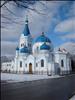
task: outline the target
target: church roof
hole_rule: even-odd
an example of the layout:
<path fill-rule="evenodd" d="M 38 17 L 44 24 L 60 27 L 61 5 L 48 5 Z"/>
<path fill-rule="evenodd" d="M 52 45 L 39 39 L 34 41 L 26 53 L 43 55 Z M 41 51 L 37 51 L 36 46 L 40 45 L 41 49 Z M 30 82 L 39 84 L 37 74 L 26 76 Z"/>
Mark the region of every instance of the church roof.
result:
<path fill-rule="evenodd" d="M 20 49 L 20 53 L 29 53 L 29 51 L 27 47 L 25 45 L 24 47 Z"/>
<path fill-rule="evenodd" d="M 28 36 L 30 33 L 28 25 L 28 18 L 26 18 L 24 30 L 23 32 L 24 36 Z"/>
<path fill-rule="evenodd" d="M 35 42 L 47 42 L 51 43 L 50 39 L 45 36 L 43 32 L 36 40 Z"/>
<path fill-rule="evenodd" d="M 45 43 L 41 45 L 40 50 L 50 50 L 50 46 Z"/>
<path fill-rule="evenodd" d="M 16 49 L 18 52 L 19 48 L 19 47 L 17 47 Z"/>

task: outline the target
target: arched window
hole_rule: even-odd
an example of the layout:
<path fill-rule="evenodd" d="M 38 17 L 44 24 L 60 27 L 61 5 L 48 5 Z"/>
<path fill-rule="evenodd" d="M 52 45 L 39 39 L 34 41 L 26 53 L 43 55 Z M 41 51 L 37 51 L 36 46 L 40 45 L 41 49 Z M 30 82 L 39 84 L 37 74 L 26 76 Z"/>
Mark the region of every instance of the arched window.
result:
<path fill-rule="evenodd" d="M 22 48 L 22 43 L 21 46 Z"/>
<path fill-rule="evenodd" d="M 21 47 L 25 45 L 23 44 L 25 43 L 21 44 Z"/>
<path fill-rule="evenodd" d="M 39 51 L 39 47 L 37 47 L 37 53 Z"/>
<path fill-rule="evenodd" d="M 20 61 L 20 67 L 22 67 L 22 61 Z"/>
<path fill-rule="evenodd" d="M 61 66 L 64 67 L 64 62 L 65 61 L 61 60 Z"/>
<path fill-rule="evenodd" d="M 44 67 L 44 60 L 42 58 L 41 63 L 41 67 Z"/>

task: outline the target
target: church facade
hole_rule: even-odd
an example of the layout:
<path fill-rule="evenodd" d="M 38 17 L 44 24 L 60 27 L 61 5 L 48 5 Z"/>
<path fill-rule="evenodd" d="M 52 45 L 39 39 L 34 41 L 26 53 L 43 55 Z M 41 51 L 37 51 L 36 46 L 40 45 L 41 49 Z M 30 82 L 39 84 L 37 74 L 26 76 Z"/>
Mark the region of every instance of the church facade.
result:
<path fill-rule="evenodd" d="M 5 70 L 8 72 L 24 73 L 27 74 L 27 73 L 32 74 L 40 74 L 55 75 L 65 74 L 70 73 L 71 69 L 71 62 L 70 55 L 67 51 L 63 49 L 63 50 L 60 49 L 56 51 L 54 51 L 51 40 L 43 33 L 45 32 L 42 32 L 40 36 L 37 37 L 34 43 L 33 44 L 33 39 L 30 33 L 30 31 L 28 25 L 28 19 L 26 19 L 25 23 L 25 27 L 23 33 L 21 34 L 19 44 L 16 49 L 16 54 L 14 60 L 12 62 L 2 63 L 2 71 L 6 71 Z"/>

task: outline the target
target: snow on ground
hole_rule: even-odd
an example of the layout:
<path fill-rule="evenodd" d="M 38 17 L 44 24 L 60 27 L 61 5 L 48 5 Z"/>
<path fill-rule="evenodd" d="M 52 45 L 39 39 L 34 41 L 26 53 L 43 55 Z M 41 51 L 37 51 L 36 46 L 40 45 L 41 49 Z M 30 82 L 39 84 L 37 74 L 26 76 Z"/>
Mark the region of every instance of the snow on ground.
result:
<path fill-rule="evenodd" d="M 17 82 L 30 81 L 36 80 L 45 79 L 55 78 L 59 78 L 60 76 L 57 75 L 53 76 L 44 75 L 40 75 L 26 74 L 15 74 L 5 73 L 1 73 L 1 81 L 4 81 L 12 83 L 13 82 Z"/>
<path fill-rule="evenodd" d="M 71 100 L 75 100 L 75 95 L 70 99 Z"/>

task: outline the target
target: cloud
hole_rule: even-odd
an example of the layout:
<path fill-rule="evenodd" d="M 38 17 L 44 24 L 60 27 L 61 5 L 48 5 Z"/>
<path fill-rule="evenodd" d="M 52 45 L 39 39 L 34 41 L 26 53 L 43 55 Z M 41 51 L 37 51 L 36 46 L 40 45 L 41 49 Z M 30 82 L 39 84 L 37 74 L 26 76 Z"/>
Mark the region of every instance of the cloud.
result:
<path fill-rule="evenodd" d="M 75 39 L 75 33 L 71 33 L 73 34 L 69 34 L 61 36 L 62 39 Z"/>
<path fill-rule="evenodd" d="M 19 37 L 23 30 L 24 29 L 25 19 L 26 14 L 28 14 L 29 22 L 29 27 L 32 35 L 37 34 L 39 34 L 43 31 L 47 32 L 49 28 L 49 26 L 52 21 L 52 19 L 54 20 L 56 19 L 53 19 L 53 16 L 56 12 L 57 14 L 57 9 L 60 5 L 57 3 L 51 2 L 47 2 L 47 3 L 44 1 L 41 2 L 45 4 L 44 5 L 39 2 L 35 3 L 35 5 L 33 6 L 31 5 L 32 8 L 37 8 L 35 9 L 39 12 L 43 14 L 38 14 L 35 10 L 35 12 L 31 10 L 24 9 L 16 7 L 16 5 L 12 2 L 11 2 L 5 5 L 16 15 L 11 14 L 4 6 L 1 10 L 1 14 L 5 16 L 5 19 L 2 15 L 1 20 L 1 26 L 5 27 L 3 28 L 1 28 L 1 35 L 2 33 L 1 37 L 1 40 L 6 40 L 4 41 L 9 40 L 7 41 L 11 40 L 15 40 L 19 39 Z M 17 23 L 14 23 L 15 22 Z"/>
<path fill-rule="evenodd" d="M 35 9 L 41 13 L 42 14 L 35 13 L 37 12 L 30 11 L 28 12 L 28 16 L 30 21 L 30 25 L 31 31 L 33 34 L 37 34 L 43 31 L 47 32 L 49 28 L 49 27 L 53 20 L 58 21 L 54 19 L 56 18 L 52 17 L 57 13 L 57 9 L 58 9 L 60 5 L 57 4 L 59 3 L 49 2 L 46 3 L 46 1 L 42 1 L 43 5 L 40 4 L 40 2 L 37 2 L 34 6 Z"/>
<path fill-rule="evenodd" d="M 55 31 L 56 32 L 75 32 L 75 18 L 70 18 L 72 19 L 68 19 L 61 22 L 56 26 Z"/>
<path fill-rule="evenodd" d="M 55 50 L 58 50 L 58 48 L 62 48 L 61 49 L 65 48 L 70 54 L 75 55 L 75 43 L 71 42 L 66 42 L 61 45 L 55 48 Z"/>
<path fill-rule="evenodd" d="M 18 44 L 17 42 L 6 41 L 2 41 L 1 44 L 1 55 L 5 56 L 9 56 L 12 55 L 10 56 L 15 55 L 15 50 Z"/>
<path fill-rule="evenodd" d="M 16 30 L 12 28 L 12 29 L 6 30 L 8 29 L 1 30 L 1 40 L 4 41 L 10 41 L 8 40 L 12 41 L 13 40 L 17 41 L 19 39 L 20 33 Z M 8 31 L 10 30 L 10 32 Z"/>
<path fill-rule="evenodd" d="M 54 31 L 54 27 L 56 32 L 57 31 L 59 30 L 62 31 L 68 30 L 69 31 L 73 31 L 72 26 L 71 28 L 72 23 L 72 19 L 74 23 L 74 20 L 72 18 L 68 19 L 65 20 L 61 22 L 61 17 L 62 17 L 59 12 L 60 7 L 63 6 L 63 8 L 66 7 L 66 3 L 68 6 L 68 1 L 42 1 L 38 1 L 33 5 L 29 5 L 29 7 L 34 8 L 36 8 L 36 11 L 28 10 L 30 9 L 25 9 L 17 7 L 15 3 L 11 2 L 5 5 L 13 12 L 11 13 L 4 7 L 1 8 L 1 35 L 2 47 L 1 45 L 2 52 L 0 52 L 4 55 L 14 55 L 15 53 L 15 48 L 17 45 L 17 43 L 19 40 L 20 35 L 23 31 L 25 23 L 25 16 L 28 15 L 29 21 L 29 26 L 31 34 L 35 36 L 39 34 L 41 34 L 42 31 L 46 32 L 45 33 L 49 31 L 50 32 Z M 68 14 L 68 16 L 72 15 L 72 13 L 70 9 L 70 12 L 66 14 Z M 62 28 L 63 24 L 66 27 Z M 42 14 L 38 14 L 37 11 L 41 13 Z M 75 8 L 71 6 L 71 9 Z M 50 33 L 49 35 L 47 34 L 50 38 Z M 9 51 L 8 49 L 7 47 L 9 47 Z M 61 30 L 59 29 L 60 27 L 61 29 Z M 69 11 L 69 6 L 68 9 Z M 65 12 L 64 15 L 65 17 Z M 56 25 L 56 29 L 55 27 Z M 16 41 L 16 45 L 15 43 Z M 12 48 L 11 46 L 12 44 Z M 68 21 L 69 20 L 71 21 Z M 11 51 L 12 50 L 14 51 Z"/>
<path fill-rule="evenodd" d="M 75 43 L 69 42 L 67 42 L 63 44 L 59 47 L 64 48 L 69 52 L 74 55 L 75 55 Z"/>
<path fill-rule="evenodd" d="M 4 14 L 7 18 L 8 16 L 9 20 L 5 18 L 2 17 L 1 20 L 1 22 L 6 22 L 6 23 L 8 22 L 9 24 L 2 23 L 2 26 L 5 26 L 7 30 L 11 35 L 14 28 L 15 32 L 14 32 L 15 34 L 19 32 L 19 33 L 22 32 L 22 31 L 24 27 L 24 23 L 26 14 L 28 14 L 29 22 L 29 26 L 32 34 L 37 34 L 41 32 L 42 31 L 47 31 L 49 27 L 50 23 L 53 23 L 51 22 L 55 21 L 57 22 L 56 18 L 52 17 L 57 14 L 58 14 L 58 11 L 59 7 L 65 2 L 54 2 L 50 1 L 52 2 L 41 1 L 41 4 L 40 2 L 36 2 L 32 7 L 32 5 L 29 7 L 34 8 L 37 10 L 35 11 L 29 10 L 27 9 L 19 8 L 12 2 L 11 2 L 5 5 L 15 14 L 11 14 L 4 6 L 1 10 L 1 14 Z M 5 34 L 5 30 L 3 28 L 2 30 L 2 34 Z M 41 13 L 42 14 L 38 14 L 37 11 Z M 17 24 L 15 23 L 14 22 L 14 21 L 18 23 Z M 11 26 L 11 30 L 9 29 Z M 34 27 L 35 25 L 35 29 Z"/>
<path fill-rule="evenodd" d="M 75 1 L 73 1 L 72 4 L 71 8 L 69 9 L 69 13 L 66 15 L 73 17 L 75 17 Z"/>

